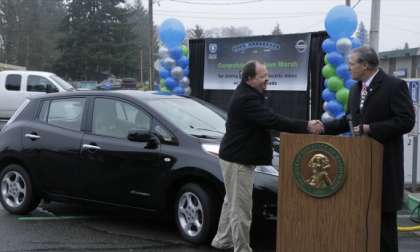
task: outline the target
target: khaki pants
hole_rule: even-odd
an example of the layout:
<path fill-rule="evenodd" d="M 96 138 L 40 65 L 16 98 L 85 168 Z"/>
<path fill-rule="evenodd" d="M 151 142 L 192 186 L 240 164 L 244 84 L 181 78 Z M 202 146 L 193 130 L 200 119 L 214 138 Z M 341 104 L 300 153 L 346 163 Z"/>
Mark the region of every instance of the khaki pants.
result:
<path fill-rule="evenodd" d="M 249 244 L 250 242 L 250 230 L 252 218 L 252 197 L 254 173 L 255 166 L 251 165 L 243 165 L 226 161 L 220 159 L 220 164 L 222 171 L 226 191 L 220 217 L 217 233 L 212 242 L 212 246 L 220 249 L 231 248 L 233 247 L 235 252 L 251 252 L 252 250 Z"/>

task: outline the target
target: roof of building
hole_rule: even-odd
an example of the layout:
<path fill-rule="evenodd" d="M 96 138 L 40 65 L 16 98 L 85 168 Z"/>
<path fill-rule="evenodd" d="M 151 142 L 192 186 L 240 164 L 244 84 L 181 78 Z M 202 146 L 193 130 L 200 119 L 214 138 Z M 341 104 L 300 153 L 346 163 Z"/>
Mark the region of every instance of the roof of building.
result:
<path fill-rule="evenodd" d="M 416 56 L 420 55 L 420 47 L 416 48 L 400 49 L 396 50 L 381 52 L 379 53 L 379 57 L 380 59 L 395 58 L 412 56 Z"/>

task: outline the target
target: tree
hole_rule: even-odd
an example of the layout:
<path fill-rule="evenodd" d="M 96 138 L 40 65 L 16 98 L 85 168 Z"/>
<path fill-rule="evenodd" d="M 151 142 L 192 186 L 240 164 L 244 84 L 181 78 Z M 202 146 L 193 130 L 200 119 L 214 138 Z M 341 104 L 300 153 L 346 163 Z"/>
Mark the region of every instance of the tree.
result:
<path fill-rule="evenodd" d="M 404 47 L 404 49 L 409 49 L 409 45 L 408 42 L 405 42 Z"/>
<path fill-rule="evenodd" d="M 188 29 L 187 34 L 188 32 L 188 38 L 193 39 L 197 39 L 204 38 L 204 29 L 198 25 L 196 24 L 194 28 L 192 29 Z"/>
<path fill-rule="evenodd" d="M 356 33 L 356 37 L 360 40 L 362 46 L 370 44 L 369 43 L 369 37 L 368 32 L 363 22 L 360 22 L 359 25 L 358 29 Z"/>
<path fill-rule="evenodd" d="M 42 70 L 51 70 L 53 63 L 59 52 L 55 49 L 55 44 L 58 38 L 57 25 L 61 20 L 64 15 L 65 10 L 62 0 L 51 0 L 47 1 L 37 0 L 0 0 L 0 36 L 3 43 L 0 47 L 0 61 L 12 64 L 21 65 L 25 66 L 29 69 Z"/>
<path fill-rule="evenodd" d="M 130 13 L 128 9 L 124 6 L 124 0 L 74 0 L 66 2 L 68 12 L 61 25 L 60 30 L 63 34 L 62 38 L 59 42 L 58 47 L 63 54 L 56 63 L 56 68 L 58 72 L 64 74 L 68 77 L 78 80 L 101 80 L 111 73 L 117 76 L 125 75 L 134 70 L 130 65 L 137 56 L 132 53 L 136 48 L 136 36 L 132 31 L 133 26 L 128 21 Z"/>
<path fill-rule="evenodd" d="M 277 23 L 272 32 L 272 35 L 281 35 L 282 33 L 281 29 L 280 28 L 279 23 Z"/>

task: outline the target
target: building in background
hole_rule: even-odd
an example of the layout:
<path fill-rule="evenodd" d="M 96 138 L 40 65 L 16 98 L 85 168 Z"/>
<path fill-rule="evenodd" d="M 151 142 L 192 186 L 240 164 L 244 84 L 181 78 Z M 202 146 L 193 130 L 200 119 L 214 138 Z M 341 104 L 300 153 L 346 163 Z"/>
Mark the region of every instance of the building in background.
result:
<path fill-rule="evenodd" d="M 408 48 L 390 51 L 382 52 L 379 53 L 380 63 L 380 67 L 387 73 L 395 76 L 401 78 L 420 78 L 420 47 L 416 48 Z"/>

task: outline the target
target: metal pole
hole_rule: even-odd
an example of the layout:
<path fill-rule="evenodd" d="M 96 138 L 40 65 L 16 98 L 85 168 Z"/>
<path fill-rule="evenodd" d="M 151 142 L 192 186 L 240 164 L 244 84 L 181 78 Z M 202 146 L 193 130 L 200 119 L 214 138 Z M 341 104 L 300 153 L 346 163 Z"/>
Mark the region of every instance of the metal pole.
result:
<path fill-rule="evenodd" d="M 151 91 L 153 84 L 154 80 L 153 57 L 153 34 L 153 0 L 149 0 L 149 87 Z"/>
<path fill-rule="evenodd" d="M 412 178 L 412 192 L 415 193 L 417 188 L 417 162 L 418 144 L 418 135 L 415 135 L 413 138 L 413 161 Z"/>
<path fill-rule="evenodd" d="M 144 82 L 143 77 L 143 49 L 140 49 L 140 67 L 139 72 L 140 82 L 142 86 L 144 84 L 143 80 Z"/>
<path fill-rule="evenodd" d="M 372 0 L 371 13 L 371 21 L 369 38 L 370 40 L 370 45 L 372 48 L 378 52 L 379 42 L 379 34 L 380 14 L 380 0 Z"/>
<path fill-rule="evenodd" d="M 348 7 L 349 6 L 351 5 L 351 0 L 346 0 L 345 3 Z"/>

